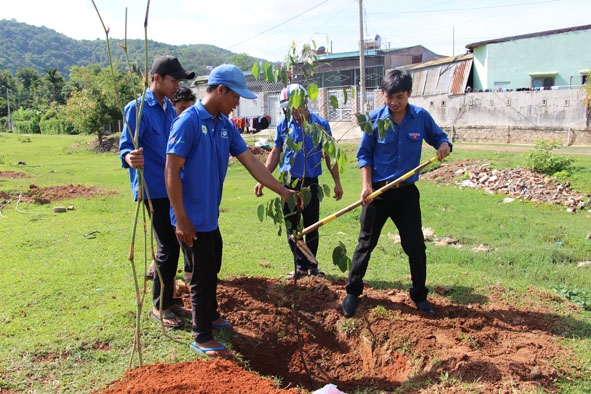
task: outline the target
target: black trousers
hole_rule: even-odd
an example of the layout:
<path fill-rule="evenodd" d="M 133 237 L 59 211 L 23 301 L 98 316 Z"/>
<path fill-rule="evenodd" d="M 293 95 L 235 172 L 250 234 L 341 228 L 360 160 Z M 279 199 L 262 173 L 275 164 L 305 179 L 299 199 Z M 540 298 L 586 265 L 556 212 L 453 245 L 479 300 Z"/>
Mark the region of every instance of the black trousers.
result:
<path fill-rule="evenodd" d="M 403 188 L 391 189 L 376 197 L 370 205 L 363 206 L 360 218 L 360 231 L 357 245 L 352 260 L 352 266 L 346 287 L 347 293 L 359 296 L 363 290 L 363 278 L 366 272 L 371 255 L 379 239 L 381 231 L 387 219 L 391 219 L 398 229 L 401 241 L 401 245 L 408 258 L 412 280 L 411 297 L 414 302 L 420 302 L 425 300 L 429 290 L 425 287 L 426 277 L 426 249 L 422 227 L 420 203 L 420 194 L 418 189 L 414 184 Z"/>
<path fill-rule="evenodd" d="M 173 303 L 174 287 L 176 274 L 180 253 L 180 249 L 174 226 L 171 225 L 170 214 L 170 201 L 166 198 L 161 199 L 151 199 L 153 213 L 151 217 L 157 248 L 155 256 L 155 261 L 160 271 L 164 285 L 164 289 L 162 295 L 162 310 L 168 309 Z M 153 305 L 155 309 L 160 309 L 161 294 L 161 285 L 157 270 L 155 270 L 152 288 L 152 293 Z M 145 199 L 145 203 L 149 213 L 148 201 Z"/>
<path fill-rule="evenodd" d="M 192 329 L 194 338 L 197 343 L 204 343 L 214 339 L 212 332 L 212 322 L 218 319 L 220 315 L 218 311 L 217 292 L 218 274 L 221 268 L 222 260 L 223 243 L 221 234 L 219 228 L 210 232 L 196 232 L 197 239 L 193 241 L 193 246 L 189 247 L 185 244 L 181 242 L 181 247 L 185 255 L 190 261 L 193 267 L 193 271 L 190 283 L 190 292 L 192 315 Z"/>
<path fill-rule="evenodd" d="M 310 200 L 302 211 L 295 210 L 291 211 L 289 206 L 286 202 L 283 207 L 284 218 L 286 222 L 287 234 L 288 243 L 294 257 L 294 263 L 297 269 L 307 271 L 310 267 L 310 263 L 305 256 L 293 241 L 289 237 L 294 231 L 298 232 L 304 228 L 316 223 L 319 219 L 320 202 L 318 196 L 318 177 L 313 178 L 302 178 L 298 179 L 294 186 L 287 186 L 294 190 L 298 190 L 302 187 L 310 187 L 311 196 Z M 319 233 L 317 229 L 304 236 L 304 242 L 315 257 L 319 246 Z M 303 228 L 297 229 L 301 217 L 303 220 Z"/>

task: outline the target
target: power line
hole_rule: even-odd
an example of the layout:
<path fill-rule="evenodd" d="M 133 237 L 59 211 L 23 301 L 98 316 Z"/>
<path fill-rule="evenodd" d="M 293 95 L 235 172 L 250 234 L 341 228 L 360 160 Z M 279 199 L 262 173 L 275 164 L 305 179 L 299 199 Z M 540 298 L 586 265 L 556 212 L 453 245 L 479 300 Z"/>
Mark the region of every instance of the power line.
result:
<path fill-rule="evenodd" d="M 288 22 L 292 21 L 297 18 L 307 13 L 323 4 L 327 2 L 329 0 L 325 0 L 310 8 L 304 11 L 299 14 L 295 15 L 284 21 L 283 21 L 276 25 L 271 27 L 268 29 L 256 34 L 255 35 L 240 42 L 229 47 L 228 49 L 230 49 L 240 45 L 246 42 L 256 38 L 275 29 Z"/>
<path fill-rule="evenodd" d="M 479 7 L 475 7 L 447 9 L 427 10 L 400 11 L 384 12 L 378 12 L 368 13 L 366 14 L 379 15 L 402 14 L 416 14 L 442 12 L 468 11 L 474 10 L 478 10 L 498 8 L 504 8 L 521 6 L 526 5 L 533 5 L 549 3 L 558 2 L 561 0 L 547 0 L 545 1 L 529 2 L 523 3 L 519 3 L 504 5 L 499 5 Z"/>

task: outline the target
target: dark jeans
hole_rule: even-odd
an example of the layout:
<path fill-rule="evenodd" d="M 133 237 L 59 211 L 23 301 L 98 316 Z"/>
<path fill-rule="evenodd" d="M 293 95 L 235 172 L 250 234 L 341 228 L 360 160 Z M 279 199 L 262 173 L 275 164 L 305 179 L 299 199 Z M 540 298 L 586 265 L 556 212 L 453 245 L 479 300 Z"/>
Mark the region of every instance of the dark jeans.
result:
<path fill-rule="evenodd" d="M 310 263 L 301 250 L 297 247 L 296 243 L 291 240 L 289 236 L 295 232 L 297 233 L 307 227 L 315 223 L 319 220 L 319 215 L 320 203 L 318 197 L 318 178 L 303 178 L 298 180 L 293 187 L 287 186 L 294 190 L 298 190 L 302 187 L 310 187 L 311 197 L 309 202 L 302 211 L 295 210 L 291 212 L 288 203 L 284 203 L 283 210 L 284 216 L 286 223 L 288 243 L 294 257 L 294 263 L 297 269 L 307 271 L 310 267 Z M 304 241 L 313 255 L 316 256 L 319 244 L 319 233 L 317 229 L 304 236 Z M 303 217 L 303 228 L 298 230 L 299 218 Z"/>
<path fill-rule="evenodd" d="M 217 292 L 217 288 L 218 274 L 221 268 L 223 244 L 221 235 L 219 228 L 210 232 L 196 232 L 197 239 L 193 241 L 193 246 L 189 247 L 185 244 L 181 242 L 181 247 L 185 255 L 190 261 L 193 267 L 193 271 L 190 283 L 190 292 L 192 315 L 192 329 L 194 338 L 197 343 L 204 343 L 214 339 L 212 332 L 212 322 L 218 319 L 220 315 L 218 311 Z"/>
<path fill-rule="evenodd" d="M 158 265 L 164 286 L 162 297 L 162 310 L 168 309 L 173 303 L 174 287 L 176 274 L 180 252 L 180 247 L 175 232 L 175 228 L 171 225 L 170 214 L 170 204 L 168 199 L 152 199 L 153 214 L 151 218 L 154 231 L 154 236 L 157 244 L 157 248 L 155 256 L 155 261 Z M 152 293 L 153 305 L 155 309 L 160 309 L 161 294 L 161 286 L 157 270 L 155 269 L 152 288 Z M 145 200 L 146 207 L 149 209 L 148 202 L 149 201 Z"/>
<path fill-rule="evenodd" d="M 367 269 L 371 254 L 378 242 L 382 228 L 389 217 L 398 229 L 401 241 L 401 245 L 409 260 L 412 283 L 410 294 L 414 302 L 425 301 L 428 291 L 425 286 L 426 278 L 426 249 L 422 227 L 419 190 L 414 184 L 406 187 L 397 189 L 390 189 L 374 199 L 370 205 L 363 206 L 360 218 L 360 231 L 357 245 L 352 260 L 352 266 L 346 287 L 347 293 L 359 296 L 363 290 L 363 278 Z"/>

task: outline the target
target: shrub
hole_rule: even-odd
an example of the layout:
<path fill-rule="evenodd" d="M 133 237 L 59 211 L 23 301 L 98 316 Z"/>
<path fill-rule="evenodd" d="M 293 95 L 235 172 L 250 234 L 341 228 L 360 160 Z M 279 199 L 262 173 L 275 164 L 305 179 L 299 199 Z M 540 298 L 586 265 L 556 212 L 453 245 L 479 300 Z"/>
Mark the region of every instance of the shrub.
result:
<path fill-rule="evenodd" d="M 574 161 L 574 158 L 562 155 L 555 155 L 552 151 L 562 146 L 562 144 L 555 142 L 549 142 L 545 140 L 538 140 L 535 144 L 535 150 L 526 152 L 526 166 L 534 172 L 552 175 L 560 171 L 566 171 L 570 169 Z"/>

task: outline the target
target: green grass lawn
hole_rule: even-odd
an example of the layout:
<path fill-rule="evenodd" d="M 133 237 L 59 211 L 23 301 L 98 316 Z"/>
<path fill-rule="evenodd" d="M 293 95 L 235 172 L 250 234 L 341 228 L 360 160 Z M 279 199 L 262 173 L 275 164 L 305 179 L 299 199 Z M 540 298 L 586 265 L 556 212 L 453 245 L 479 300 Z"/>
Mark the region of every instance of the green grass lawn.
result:
<path fill-rule="evenodd" d="M 29 174 L 26 178 L 0 178 L 0 192 L 26 191 L 32 183 L 38 186 L 81 185 L 93 186 L 117 193 L 88 199 L 74 199 L 46 205 L 0 201 L 0 297 L 4 301 L 0 313 L 0 391 L 7 389 L 29 393 L 89 393 L 122 376 L 128 366 L 134 333 L 135 293 L 128 259 L 136 206 L 132 200 L 127 175 L 115 153 L 95 153 L 88 149 L 92 136 L 70 136 L 19 135 L 0 133 L 0 171 L 14 171 Z M 438 185 L 420 181 L 424 227 L 431 227 L 437 236 L 452 237 L 462 244 L 463 248 L 428 246 L 428 286 L 447 286 L 452 289 L 446 296 L 459 303 L 475 302 L 494 286 L 501 286 L 526 309 L 529 288 L 553 292 L 589 309 L 591 302 L 591 267 L 577 267 L 578 262 L 591 260 L 591 241 L 585 238 L 591 231 L 590 212 L 567 213 L 563 207 L 525 202 L 503 203 L 503 196 L 487 194 L 483 191 Z M 281 277 L 292 268 L 292 259 L 284 237 L 269 220 L 258 221 L 257 207 L 275 196 L 268 189 L 264 197 L 257 199 L 253 192 L 255 182 L 240 164 L 236 162 L 229 167 L 221 209 L 220 224 L 225 246 L 221 277 L 226 278 L 237 275 Z M 564 379 L 559 382 L 562 392 L 589 392 L 591 388 L 591 310 L 572 311 L 565 307 L 560 312 L 573 328 L 567 333 L 562 333 L 564 345 L 574 350 L 585 378 L 570 382 Z M 392 242 L 379 242 L 365 278 L 373 288 L 407 286 L 408 265 L 400 247 Z M 324 271 L 333 279 L 347 276 L 331 263 L 332 250 L 342 241 L 350 256 L 356 244 L 360 208 L 321 227 L 321 243 L 318 257 Z M 195 356 L 186 349 L 191 333 L 183 332 L 164 335 L 151 325 L 146 313 L 142 333 L 144 363 L 191 361 Z M 349 164 L 341 176 L 345 193 L 341 202 L 326 198 L 321 207 L 321 218 L 359 200 L 360 177 L 354 161 L 354 145 L 350 145 Z M 497 167 L 523 166 L 525 153 L 515 152 L 466 150 L 458 143 L 448 160 L 487 159 Z M 578 190 L 591 194 L 591 155 L 565 152 L 575 157 L 575 168 L 569 178 Z M 141 236 L 136 243 L 136 264 L 143 274 L 145 252 Z M 76 209 L 63 213 L 52 213 L 55 205 L 71 205 Z M 397 229 L 389 222 L 381 236 L 385 239 Z M 490 248 L 491 252 L 477 253 L 472 249 L 482 244 Z M 320 181 L 332 187 L 332 178 L 325 172 Z M 433 149 L 424 152 L 425 160 L 433 155 Z"/>

